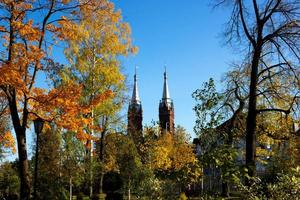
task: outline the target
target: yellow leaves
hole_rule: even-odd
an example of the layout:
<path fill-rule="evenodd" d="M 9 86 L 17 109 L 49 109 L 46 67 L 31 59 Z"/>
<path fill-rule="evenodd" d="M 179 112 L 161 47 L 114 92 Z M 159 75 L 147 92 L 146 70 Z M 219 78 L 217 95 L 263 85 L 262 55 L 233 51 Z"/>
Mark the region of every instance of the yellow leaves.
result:
<path fill-rule="evenodd" d="M 171 169 L 176 170 L 174 171 L 180 170 L 189 164 L 192 164 L 196 162 L 196 159 L 192 146 L 186 143 L 179 141 L 170 134 L 165 134 L 161 136 L 158 141 L 156 141 L 152 150 L 151 159 L 151 164 L 154 168 L 162 170 L 167 170 Z"/>
<path fill-rule="evenodd" d="M 157 146 L 153 149 L 155 153 L 156 151 L 156 156 L 154 156 L 154 157 L 151 164 L 153 168 L 161 169 L 162 170 L 166 170 L 170 168 L 172 164 L 171 165 L 171 160 L 169 155 L 171 151 L 171 150 L 166 147 L 161 146 Z"/>
<path fill-rule="evenodd" d="M 174 148 L 173 147 L 172 156 L 173 164 L 174 168 L 178 170 L 186 166 L 187 164 L 196 162 L 196 158 L 193 152 L 193 151 L 192 147 L 187 144 L 181 144 Z M 184 155 L 186 156 L 183 156 Z"/>
<path fill-rule="evenodd" d="M 88 3 L 80 8 L 81 9 L 82 21 L 77 25 L 66 20 L 59 23 L 64 31 L 60 37 L 68 40 L 70 48 L 74 52 L 68 52 L 72 55 L 79 53 L 79 50 L 83 45 L 86 51 L 91 49 L 96 48 L 95 52 L 105 58 L 109 55 L 109 60 L 113 60 L 117 55 L 125 55 L 136 52 L 136 48 L 132 48 L 130 36 L 130 29 L 128 24 L 121 21 L 121 13 L 114 10 L 114 5 L 108 1 L 104 0 L 105 1 L 96 1 Z"/>
<path fill-rule="evenodd" d="M 10 131 L 7 131 L 3 133 L 0 133 L 0 145 L 4 147 L 4 148 L 8 148 L 12 150 L 13 153 L 17 152 L 16 151 L 15 145 L 15 141 Z"/>
<path fill-rule="evenodd" d="M 86 31 L 87 30 L 80 29 L 80 26 L 77 24 L 69 20 L 67 17 L 63 16 L 62 16 L 60 21 L 57 23 L 61 26 L 55 29 L 57 35 L 60 40 L 80 40 L 84 35 Z"/>

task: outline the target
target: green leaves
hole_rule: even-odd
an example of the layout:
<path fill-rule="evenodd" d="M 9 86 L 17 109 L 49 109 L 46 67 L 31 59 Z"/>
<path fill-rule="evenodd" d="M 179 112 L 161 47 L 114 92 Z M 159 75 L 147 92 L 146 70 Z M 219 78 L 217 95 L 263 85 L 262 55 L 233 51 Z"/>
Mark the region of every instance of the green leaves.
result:
<path fill-rule="evenodd" d="M 197 105 L 194 108 L 195 113 L 197 118 L 195 128 L 194 126 L 194 131 L 199 135 L 208 130 L 209 129 L 214 128 L 220 124 L 224 118 L 222 114 L 219 110 L 220 104 L 223 97 L 221 94 L 216 91 L 216 86 L 215 88 L 214 80 L 210 77 L 209 81 L 204 83 L 201 89 L 197 89 L 192 95 L 193 98 L 197 101 Z"/>

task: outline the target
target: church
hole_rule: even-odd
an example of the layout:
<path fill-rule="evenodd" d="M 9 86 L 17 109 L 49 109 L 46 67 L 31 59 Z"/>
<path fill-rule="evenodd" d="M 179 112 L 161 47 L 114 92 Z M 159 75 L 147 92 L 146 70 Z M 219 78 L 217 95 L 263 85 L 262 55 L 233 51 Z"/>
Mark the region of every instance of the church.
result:
<path fill-rule="evenodd" d="M 137 74 L 135 70 L 134 79 L 134 84 L 133 91 L 131 99 L 129 103 L 128 112 L 128 122 L 127 131 L 128 135 L 129 135 L 134 138 L 141 138 L 143 135 L 143 124 L 142 126 L 143 118 L 143 114 L 142 103 L 139 96 L 137 77 Z M 172 134 L 173 134 L 175 129 L 174 120 L 174 106 L 173 101 L 170 97 L 170 95 L 168 85 L 168 79 L 166 69 L 164 73 L 164 78 L 162 98 L 159 103 L 159 123 L 161 131 L 161 133 L 165 133 L 168 132 Z"/>

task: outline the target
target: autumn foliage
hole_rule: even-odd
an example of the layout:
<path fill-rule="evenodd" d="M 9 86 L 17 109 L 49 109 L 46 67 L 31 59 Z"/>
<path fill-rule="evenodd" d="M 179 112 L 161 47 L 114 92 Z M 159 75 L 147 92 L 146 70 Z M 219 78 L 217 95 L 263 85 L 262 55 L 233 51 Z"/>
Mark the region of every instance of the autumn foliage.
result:
<path fill-rule="evenodd" d="M 48 122 L 54 123 L 59 127 L 76 132 L 79 139 L 85 141 L 91 137 L 83 130 L 90 125 L 91 117 L 89 114 L 91 107 L 100 104 L 106 99 L 113 96 L 112 91 L 108 89 L 96 95 L 92 102 L 82 104 L 81 98 L 84 86 L 71 80 L 70 81 L 53 85 L 54 78 L 50 75 L 59 74 L 59 70 L 56 66 L 56 58 L 53 58 L 51 52 L 52 47 L 58 44 L 64 46 L 66 40 L 76 39 L 82 36 L 78 24 L 81 20 L 90 18 L 95 10 L 102 10 L 113 9 L 112 5 L 106 1 L 81 1 L 71 0 L 57 1 L 53 0 L 41 2 L 31 1 L 0 0 L 1 8 L 1 20 L 0 25 L 1 43 L 0 68 L 0 80 L 1 96 L 3 93 L 9 105 L 8 107 L 9 113 L 17 140 L 20 163 L 21 193 L 21 199 L 28 199 L 30 191 L 26 143 L 26 130 L 29 126 L 32 120 L 39 117 Z M 38 72 L 42 72 L 46 77 L 47 85 L 56 86 L 49 89 L 45 89 L 37 86 L 37 80 L 42 78 Z M 108 39 L 107 47 L 115 42 L 115 38 L 112 37 Z M 108 13 L 102 12 L 102 15 L 92 17 L 104 17 Z M 11 136 L 9 142 L 13 145 Z M 107 48 L 109 52 L 112 49 Z M 8 138 L 9 134 L 4 136 Z"/>

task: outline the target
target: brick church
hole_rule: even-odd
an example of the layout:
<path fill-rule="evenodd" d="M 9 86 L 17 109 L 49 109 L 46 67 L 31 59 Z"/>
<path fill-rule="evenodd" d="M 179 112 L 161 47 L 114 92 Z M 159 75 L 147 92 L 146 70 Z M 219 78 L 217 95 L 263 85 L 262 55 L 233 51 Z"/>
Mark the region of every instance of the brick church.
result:
<path fill-rule="evenodd" d="M 130 103 L 129 102 L 128 113 L 128 123 L 127 130 L 128 134 L 132 136 L 134 138 L 139 138 L 142 136 L 143 126 L 142 127 L 143 115 L 142 104 L 140 99 L 138 89 L 137 74 L 135 71 L 134 80 L 134 84 L 133 91 Z M 173 134 L 174 132 L 175 127 L 174 122 L 174 107 L 172 99 L 170 98 L 170 94 L 169 92 L 167 74 L 165 70 L 164 75 L 164 80 L 162 98 L 159 103 L 159 124 L 161 129 L 161 133 L 165 133 L 168 132 Z"/>

